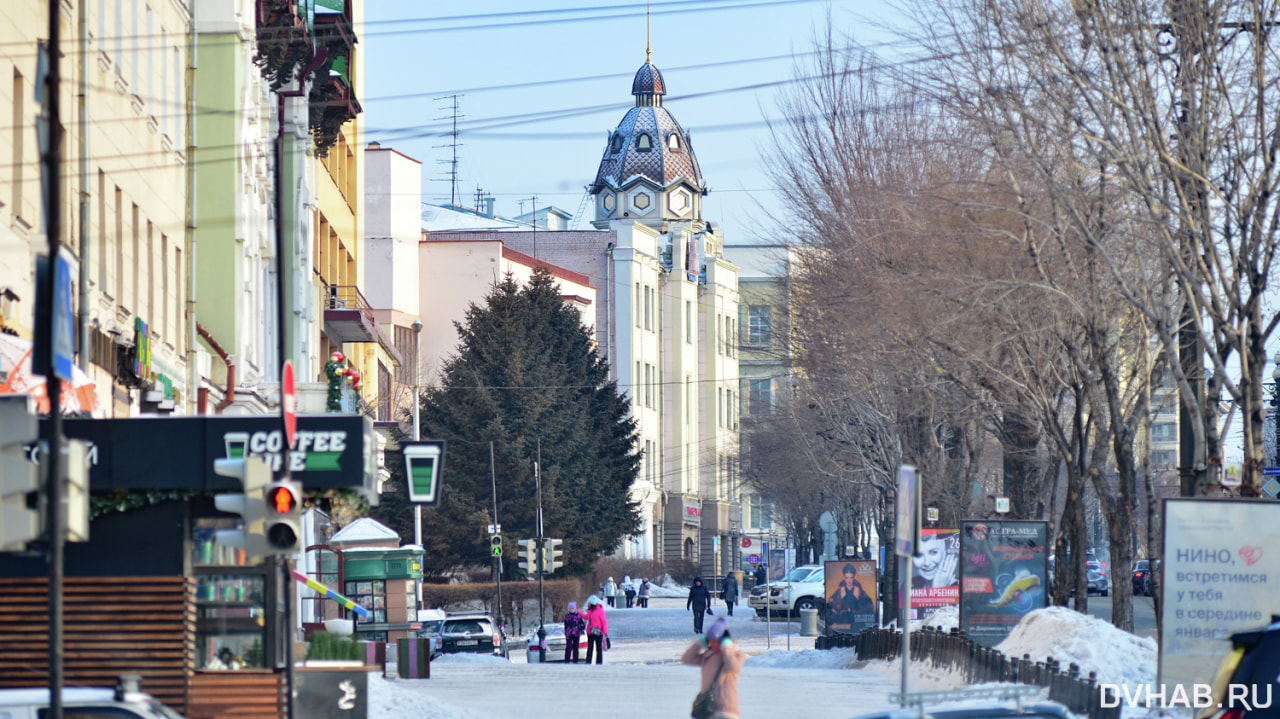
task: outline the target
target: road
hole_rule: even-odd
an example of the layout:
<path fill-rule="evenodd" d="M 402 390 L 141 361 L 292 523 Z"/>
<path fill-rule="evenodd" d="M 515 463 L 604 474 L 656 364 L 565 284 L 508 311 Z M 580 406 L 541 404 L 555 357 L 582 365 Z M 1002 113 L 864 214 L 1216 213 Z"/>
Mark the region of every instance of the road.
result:
<path fill-rule="evenodd" d="M 1148 637 L 1157 638 L 1153 599 L 1149 597 L 1138 596 L 1133 598 L 1134 629 L 1133 633 L 1141 637 Z M 1088 602 L 1088 613 L 1110 623 L 1112 610 L 1112 597 L 1090 596 Z"/>

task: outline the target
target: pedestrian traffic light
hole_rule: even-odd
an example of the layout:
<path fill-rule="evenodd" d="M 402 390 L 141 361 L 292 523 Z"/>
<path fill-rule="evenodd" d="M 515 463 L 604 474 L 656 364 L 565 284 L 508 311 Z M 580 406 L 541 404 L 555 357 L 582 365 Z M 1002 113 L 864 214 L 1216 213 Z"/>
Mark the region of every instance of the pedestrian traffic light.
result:
<path fill-rule="evenodd" d="M 38 442 L 38 424 L 34 400 L 31 395 L 0 395 L 0 551 L 24 551 L 28 542 L 38 538 L 40 524 L 37 507 L 39 492 L 37 465 L 31 461 L 26 445 Z"/>
<path fill-rule="evenodd" d="M 287 480 L 278 480 L 269 485 L 265 492 L 265 527 L 264 532 L 270 552 L 276 554 L 287 554 L 295 552 L 299 545 L 301 534 L 302 489 L 300 483 Z"/>
<path fill-rule="evenodd" d="M 546 540 L 546 546 L 544 550 L 545 556 L 544 564 L 547 573 L 553 573 L 555 570 L 564 566 L 563 557 L 563 552 L 561 548 L 563 540 L 556 538 L 551 538 Z"/>
<path fill-rule="evenodd" d="M 502 557 L 502 540 L 500 535 L 495 534 L 490 537 L 491 547 L 491 556 L 496 557 Z"/>
<path fill-rule="evenodd" d="M 227 530 L 218 530 L 215 535 L 216 544 L 244 549 L 246 560 L 255 560 L 271 554 L 265 532 L 265 522 L 267 511 L 264 488 L 271 483 L 272 473 L 262 457 L 249 457 L 241 459 L 215 459 L 215 472 L 220 475 L 234 478 L 239 481 L 243 490 L 243 494 L 223 494 L 215 497 L 215 506 L 220 511 L 240 515 L 243 521 L 241 529 Z"/>
<path fill-rule="evenodd" d="M 518 563 L 518 566 L 531 576 L 541 569 L 540 544 L 538 539 L 522 539 L 518 541 L 520 548 L 517 555 L 523 560 Z"/>

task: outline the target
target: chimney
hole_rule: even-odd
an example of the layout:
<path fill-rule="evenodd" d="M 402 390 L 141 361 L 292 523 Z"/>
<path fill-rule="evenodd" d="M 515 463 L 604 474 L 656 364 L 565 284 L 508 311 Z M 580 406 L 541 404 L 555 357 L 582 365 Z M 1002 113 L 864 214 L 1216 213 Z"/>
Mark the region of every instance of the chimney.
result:
<path fill-rule="evenodd" d="M 374 150 L 380 149 L 380 142 L 374 141 L 367 144 L 367 149 Z"/>
<path fill-rule="evenodd" d="M 491 219 L 494 218 L 495 197 L 489 196 L 484 198 L 485 209 L 484 216 Z"/>

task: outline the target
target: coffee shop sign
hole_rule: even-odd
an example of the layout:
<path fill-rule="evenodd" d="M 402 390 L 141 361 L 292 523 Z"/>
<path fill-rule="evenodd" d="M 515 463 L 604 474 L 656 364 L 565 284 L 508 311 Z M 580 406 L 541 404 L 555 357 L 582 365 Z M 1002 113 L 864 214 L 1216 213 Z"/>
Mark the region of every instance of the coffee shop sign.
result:
<path fill-rule="evenodd" d="M 297 434 L 295 445 L 290 451 L 290 472 L 315 471 L 340 471 L 339 460 L 347 447 L 347 432 L 343 430 L 313 431 L 299 430 Z M 280 471 L 283 460 L 284 436 L 281 430 L 251 432 L 228 432 L 223 436 L 227 459 L 240 459 L 246 456 L 256 456 L 264 458 L 273 471 Z"/>

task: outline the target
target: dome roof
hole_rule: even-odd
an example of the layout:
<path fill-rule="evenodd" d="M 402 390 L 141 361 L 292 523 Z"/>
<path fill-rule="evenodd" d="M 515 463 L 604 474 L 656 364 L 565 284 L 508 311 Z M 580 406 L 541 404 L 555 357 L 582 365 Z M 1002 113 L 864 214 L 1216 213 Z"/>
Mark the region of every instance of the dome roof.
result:
<path fill-rule="evenodd" d="M 655 66 L 647 62 L 636 74 L 632 92 L 637 97 L 636 106 L 630 109 L 609 137 L 593 186 L 593 195 L 607 187 L 620 188 L 640 177 L 663 189 L 683 180 L 701 192 L 705 187 L 698 163 L 687 134 L 667 109 L 661 105 L 660 96 L 666 92 L 661 74 Z"/>
<path fill-rule="evenodd" d="M 665 83 L 659 70 L 647 61 L 637 72 L 633 80 L 632 95 L 651 94 L 666 95 Z"/>

